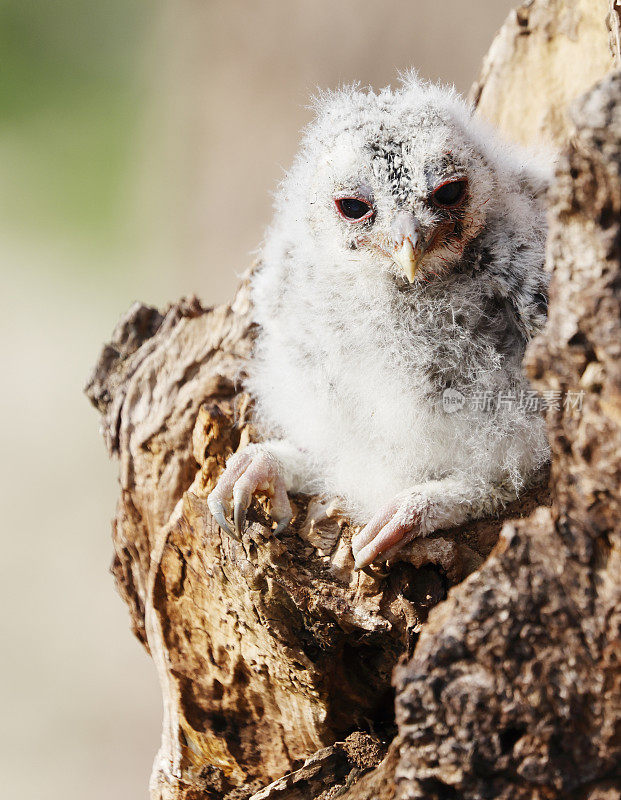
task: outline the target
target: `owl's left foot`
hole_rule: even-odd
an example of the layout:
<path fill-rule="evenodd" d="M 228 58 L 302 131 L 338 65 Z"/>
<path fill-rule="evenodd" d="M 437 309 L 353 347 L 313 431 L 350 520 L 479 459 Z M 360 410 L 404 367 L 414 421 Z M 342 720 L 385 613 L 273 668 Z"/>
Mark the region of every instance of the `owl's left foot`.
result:
<path fill-rule="evenodd" d="M 379 557 L 383 555 L 383 560 L 420 534 L 421 508 L 420 504 L 415 497 L 409 496 L 405 497 L 401 496 L 382 508 L 358 534 L 352 539 L 352 550 L 355 561 L 355 570 L 362 570 Z"/>
<path fill-rule="evenodd" d="M 246 513 L 254 495 L 259 492 L 269 497 L 271 501 L 271 514 L 277 525 L 275 531 L 276 535 L 286 528 L 292 517 L 292 510 L 288 498 L 281 465 L 268 448 L 260 444 L 250 444 L 246 448 L 230 457 L 216 487 L 207 498 L 207 503 L 212 515 L 222 530 L 234 538 L 241 539 L 246 520 Z M 228 521 L 227 517 L 232 517 L 232 526 Z"/>

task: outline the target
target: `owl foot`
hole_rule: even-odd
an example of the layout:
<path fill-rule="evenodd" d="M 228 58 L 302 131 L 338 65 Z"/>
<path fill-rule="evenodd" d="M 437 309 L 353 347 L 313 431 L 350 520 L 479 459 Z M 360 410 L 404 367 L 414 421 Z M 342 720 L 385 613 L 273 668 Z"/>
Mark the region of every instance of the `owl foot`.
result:
<path fill-rule="evenodd" d="M 420 533 L 421 507 L 416 498 L 411 496 L 404 497 L 400 496 L 382 508 L 352 540 L 352 550 L 355 561 L 355 569 L 367 571 L 367 567 L 379 556 L 384 560 L 393 553 Z"/>
<path fill-rule="evenodd" d="M 212 515 L 222 530 L 233 538 L 240 539 L 245 525 L 247 510 L 255 493 L 262 493 L 271 498 L 271 507 L 272 517 L 277 524 L 274 534 L 278 534 L 287 527 L 293 516 L 280 463 L 266 448 L 260 445 L 250 445 L 230 458 L 216 486 L 206 500 Z M 232 516 L 232 528 L 227 519 L 231 517 L 231 506 L 233 511 Z"/>

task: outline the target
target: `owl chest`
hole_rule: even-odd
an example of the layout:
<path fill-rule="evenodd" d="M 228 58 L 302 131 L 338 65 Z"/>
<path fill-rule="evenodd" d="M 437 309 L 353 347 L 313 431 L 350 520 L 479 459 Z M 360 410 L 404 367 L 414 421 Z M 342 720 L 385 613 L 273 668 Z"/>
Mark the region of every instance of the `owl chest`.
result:
<path fill-rule="evenodd" d="M 351 323 L 330 327 L 327 321 L 318 327 L 314 335 L 293 347 L 293 362 L 300 375 L 300 383 L 308 388 L 312 413 L 318 417 L 317 424 L 327 424 L 346 438 L 380 443 L 392 439 L 403 441 L 404 431 L 418 439 L 437 400 L 437 387 L 433 369 L 433 349 L 425 337 L 417 337 L 404 333 L 401 338 L 387 337 L 382 327 Z"/>

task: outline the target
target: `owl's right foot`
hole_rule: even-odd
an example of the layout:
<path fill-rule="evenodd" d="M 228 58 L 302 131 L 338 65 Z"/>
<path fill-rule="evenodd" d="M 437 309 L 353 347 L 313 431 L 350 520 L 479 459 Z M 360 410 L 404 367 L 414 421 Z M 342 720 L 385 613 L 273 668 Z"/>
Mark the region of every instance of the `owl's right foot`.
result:
<path fill-rule="evenodd" d="M 229 458 L 225 469 L 216 486 L 206 500 L 212 515 L 223 531 L 234 538 L 240 539 L 245 525 L 247 510 L 255 494 L 261 493 L 267 495 L 271 500 L 271 516 L 277 524 L 275 534 L 279 533 L 287 527 L 292 517 L 292 511 L 288 497 L 281 464 L 270 452 L 267 448 L 259 444 L 252 444 Z M 232 518 L 232 526 L 228 521 Z"/>

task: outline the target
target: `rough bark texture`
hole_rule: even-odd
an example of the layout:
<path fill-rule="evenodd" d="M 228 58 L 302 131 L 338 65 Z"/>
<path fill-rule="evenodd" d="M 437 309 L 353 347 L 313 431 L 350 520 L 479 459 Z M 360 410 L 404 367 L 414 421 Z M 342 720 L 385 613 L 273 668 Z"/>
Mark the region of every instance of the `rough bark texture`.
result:
<path fill-rule="evenodd" d="M 495 39 L 484 61 L 480 77 L 471 90 L 470 97 L 475 103 L 479 114 L 497 126 L 509 139 L 530 145 L 535 144 L 554 149 L 564 143 L 569 122 L 567 110 L 572 101 L 585 92 L 611 68 L 612 52 L 617 48 L 619 21 L 615 11 L 614 0 L 531 0 L 521 4 L 510 15 Z"/>
<path fill-rule="evenodd" d="M 369 798 L 620 798 L 614 783 L 619 759 L 619 615 L 621 443 L 621 78 L 614 77 L 592 91 L 575 112 L 576 131 L 560 165 L 552 198 L 548 266 L 553 272 L 549 327 L 530 349 L 528 367 L 540 390 L 585 391 L 582 409 L 551 409 L 548 420 L 553 454 L 550 510 L 547 489 L 538 489 L 509 508 L 504 517 L 522 518 L 504 525 L 500 519 L 482 521 L 413 542 L 388 576 L 354 573 L 349 546 L 353 530 L 338 508 L 313 498 L 294 497 L 295 516 L 289 531 L 275 539 L 262 503 L 254 503 L 241 544 L 222 534 L 210 515 L 205 501 L 229 454 L 253 438 L 250 399 L 240 391 L 240 380 L 253 344 L 247 275 L 232 305 L 207 310 L 195 299 L 181 301 L 163 312 L 136 303 L 117 326 L 93 373 L 87 392 L 102 415 L 105 442 L 120 462 L 121 497 L 114 525 L 114 573 L 138 637 L 149 650 L 159 672 L 164 701 L 163 736 L 150 784 L 153 798 L 303 799 L 336 797 Z M 481 111 L 524 140 L 542 125 L 556 144 L 567 136 L 564 103 L 609 69 L 618 55 L 618 15 L 610 4 L 535 0 L 514 13 L 492 47 L 475 93 Z M 515 75 L 538 75 L 543 68 L 556 78 L 520 94 Z M 589 69 L 572 69 L 570 53 L 593 56 Z"/>
<path fill-rule="evenodd" d="M 482 564 L 497 539 L 501 520 L 483 521 L 413 542 L 388 577 L 353 572 L 350 525 L 336 508 L 314 499 L 295 497 L 296 514 L 289 531 L 274 539 L 263 507 L 257 502 L 249 512 L 250 525 L 241 544 L 223 535 L 210 516 L 205 501 L 229 454 L 253 437 L 249 398 L 237 389 L 251 346 L 247 279 L 231 308 L 202 309 L 197 301 L 184 301 L 163 313 L 136 304 L 117 327 L 98 364 L 87 391 L 103 414 L 105 442 L 121 461 L 121 498 L 114 526 L 114 574 L 131 611 L 134 630 L 147 645 L 160 671 L 165 707 L 163 742 L 153 783 L 155 797 L 219 795 L 256 780 L 268 782 L 300 767 L 306 757 L 359 729 L 373 729 L 386 739 L 393 735 L 392 671 L 400 655 L 411 649 L 430 608 L 446 596 L 446 590 Z M 542 487 L 508 508 L 506 516 L 525 515 L 548 495 Z"/>

